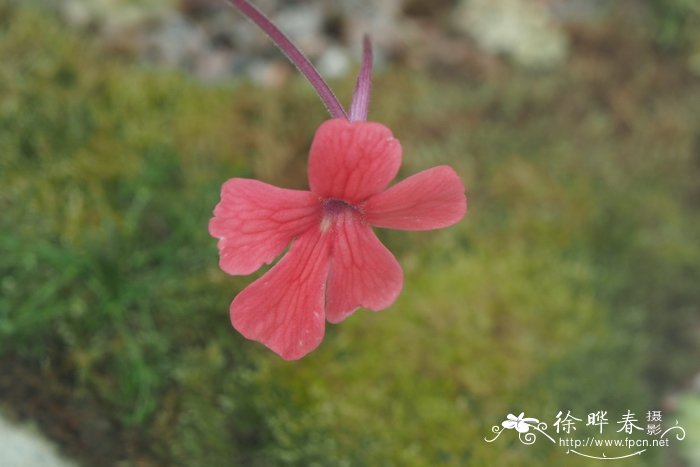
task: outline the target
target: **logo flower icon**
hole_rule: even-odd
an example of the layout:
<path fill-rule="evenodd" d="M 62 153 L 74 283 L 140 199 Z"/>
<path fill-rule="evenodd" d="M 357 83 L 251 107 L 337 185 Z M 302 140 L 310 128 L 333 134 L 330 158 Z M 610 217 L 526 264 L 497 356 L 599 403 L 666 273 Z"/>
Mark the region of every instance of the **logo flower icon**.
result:
<path fill-rule="evenodd" d="M 517 417 L 512 414 L 507 414 L 507 419 L 502 422 L 502 426 L 507 429 L 516 429 L 520 433 L 528 433 L 531 426 L 530 423 L 539 423 L 539 420 L 535 418 L 524 418 L 524 412 L 521 412 Z"/>

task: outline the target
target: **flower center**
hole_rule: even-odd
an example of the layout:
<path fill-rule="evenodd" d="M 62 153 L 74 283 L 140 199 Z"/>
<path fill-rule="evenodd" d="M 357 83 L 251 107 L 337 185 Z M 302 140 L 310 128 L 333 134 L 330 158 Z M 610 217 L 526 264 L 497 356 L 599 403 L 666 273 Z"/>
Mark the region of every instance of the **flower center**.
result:
<path fill-rule="evenodd" d="M 335 219 L 344 214 L 344 213 L 356 211 L 356 208 L 352 205 L 343 200 L 337 199 L 330 198 L 322 200 L 323 214 L 321 225 L 321 231 L 325 233 L 328 231 L 333 224 Z"/>
<path fill-rule="evenodd" d="M 348 209 L 354 209 L 353 206 L 343 200 L 329 198 L 331 199 L 325 199 L 323 202 L 324 215 L 329 215 L 333 216 L 341 213 Z"/>

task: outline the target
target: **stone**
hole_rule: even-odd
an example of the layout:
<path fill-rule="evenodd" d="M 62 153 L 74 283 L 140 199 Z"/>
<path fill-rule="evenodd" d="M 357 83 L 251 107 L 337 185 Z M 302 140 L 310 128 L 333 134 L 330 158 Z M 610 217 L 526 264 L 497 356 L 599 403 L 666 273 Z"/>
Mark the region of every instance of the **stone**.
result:
<path fill-rule="evenodd" d="M 455 26 L 462 31 L 470 34 L 482 49 L 493 54 L 504 54 L 517 63 L 529 67 L 550 67 L 561 63 L 566 59 L 568 48 L 568 38 L 556 20 L 547 2 L 534 0 L 463 0 L 455 15 Z"/>
<path fill-rule="evenodd" d="M 76 463 L 64 459 L 58 452 L 54 445 L 29 426 L 13 424 L 0 416 L 0 466 L 7 467 L 31 467 L 35 466 L 48 467 L 77 467 Z"/>
<path fill-rule="evenodd" d="M 332 79 L 344 77 L 349 71 L 351 66 L 351 61 L 346 50 L 339 46 L 328 46 L 316 63 L 317 68 L 320 74 L 326 79 Z"/>

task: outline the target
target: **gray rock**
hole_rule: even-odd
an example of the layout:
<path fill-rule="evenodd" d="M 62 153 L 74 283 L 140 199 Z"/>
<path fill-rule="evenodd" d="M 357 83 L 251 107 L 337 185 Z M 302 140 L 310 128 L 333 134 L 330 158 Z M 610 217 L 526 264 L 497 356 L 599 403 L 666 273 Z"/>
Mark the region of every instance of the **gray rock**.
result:
<path fill-rule="evenodd" d="M 20 426 L 9 422 L 0 416 L 0 466 L 7 467 L 77 467 L 76 463 L 67 460 L 58 454 L 54 445 L 29 426 Z"/>
<path fill-rule="evenodd" d="M 546 67 L 559 64 L 567 57 L 568 39 L 553 16 L 553 12 L 545 2 L 529 0 L 463 0 L 455 16 L 455 26 L 471 35 L 483 50 L 492 53 L 506 55 L 519 64 L 532 67 Z"/>
<path fill-rule="evenodd" d="M 345 48 L 337 46 L 329 46 L 323 53 L 317 61 L 316 65 L 320 74 L 327 79 L 339 78 L 346 75 L 349 71 L 351 66 L 351 61 Z"/>
<path fill-rule="evenodd" d="M 294 43 L 308 55 L 314 57 L 318 56 L 324 47 L 322 33 L 322 25 L 324 17 L 323 11 L 319 6 L 312 4 L 307 5 L 303 4 L 292 7 L 287 7 L 272 17 L 272 19 L 275 23 L 290 39 Z"/>

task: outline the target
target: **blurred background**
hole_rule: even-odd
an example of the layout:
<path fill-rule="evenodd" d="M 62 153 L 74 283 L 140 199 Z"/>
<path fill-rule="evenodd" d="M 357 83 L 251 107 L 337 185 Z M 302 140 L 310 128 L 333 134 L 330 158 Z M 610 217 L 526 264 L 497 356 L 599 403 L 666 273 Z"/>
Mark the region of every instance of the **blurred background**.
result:
<path fill-rule="evenodd" d="M 306 188 L 306 156 L 314 131 L 328 116 L 315 94 L 265 36 L 221 0 L 0 0 L 0 406 L 7 421 L 32 424 L 80 466 L 303 466 L 500 466 L 597 465 L 600 461 L 574 456 L 542 439 L 528 447 L 508 432 L 491 444 L 484 441 L 510 412 L 551 422 L 560 409 L 581 418 L 600 409 L 609 412 L 609 438 L 617 437 L 615 421 L 630 409 L 645 427 L 647 411 L 662 411 L 665 428 L 679 421 L 688 437 L 626 461 L 625 465 L 700 466 L 700 3 L 695 0 L 333 0 L 255 1 L 311 58 L 345 104 L 349 103 L 359 62 L 361 35 L 371 33 L 376 51 L 374 93 L 369 118 L 387 124 L 404 145 L 401 178 L 434 165 L 449 164 L 460 173 L 468 189 L 469 213 L 457 227 L 435 232 L 379 232 L 405 269 L 405 289 L 395 305 L 379 314 L 360 310 L 340 326 L 329 325 L 323 345 L 301 361 L 288 362 L 231 329 L 227 309 L 235 294 L 257 277 L 230 277 L 219 270 L 216 242 L 206 231 L 222 183 L 230 177 L 251 177 L 288 188 Z M 605 449 L 607 456 L 628 454 L 628 449 Z"/>

